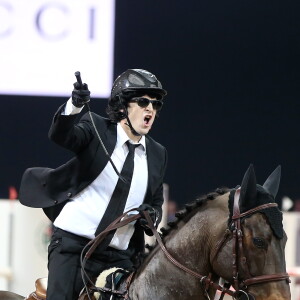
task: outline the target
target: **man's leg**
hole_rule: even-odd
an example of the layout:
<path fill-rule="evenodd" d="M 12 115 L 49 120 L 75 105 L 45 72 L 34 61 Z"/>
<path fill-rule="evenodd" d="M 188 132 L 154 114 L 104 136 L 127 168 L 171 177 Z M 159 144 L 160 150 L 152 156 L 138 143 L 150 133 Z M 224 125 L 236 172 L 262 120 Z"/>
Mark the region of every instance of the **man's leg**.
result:
<path fill-rule="evenodd" d="M 81 274 L 80 254 L 85 245 L 90 241 L 88 239 L 80 237 L 57 228 L 55 228 L 48 251 L 48 271 L 49 269 L 48 279 L 47 300 L 71 300 L 78 299 L 79 294 L 84 286 Z M 106 262 L 108 257 L 104 256 L 103 259 L 88 259 L 85 266 L 85 270 L 91 280 L 95 279 L 103 270 L 107 268 L 107 264 Z"/>
<path fill-rule="evenodd" d="M 83 286 L 81 278 L 80 269 L 80 254 L 76 253 L 61 253 L 62 244 L 62 239 L 54 236 L 49 246 L 48 269 L 49 270 L 48 277 L 47 300 L 73 300 L 78 298 L 79 293 Z"/>

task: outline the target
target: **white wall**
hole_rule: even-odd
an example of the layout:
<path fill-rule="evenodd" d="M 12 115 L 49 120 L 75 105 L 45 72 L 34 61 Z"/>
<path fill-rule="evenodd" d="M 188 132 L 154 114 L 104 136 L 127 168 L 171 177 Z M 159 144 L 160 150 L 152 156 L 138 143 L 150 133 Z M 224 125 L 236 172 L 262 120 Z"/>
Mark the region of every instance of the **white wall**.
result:
<path fill-rule="evenodd" d="M 291 276 L 291 286 L 292 300 L 300 300 L 300 285 L 296 284 L 297 278 L 299 283 L 300 273 L 300 212 L 285 212 L 283 215 L 283 220 L 284 228 L 287 234 L 288 239 L 285 251 L 286 255 L 286 260 L 287 270 Z"/>
<path fill-rule="evenodd" d="M 47 276 L 47 249 L 49 238 L 50 223 L 41 209 L 28 208 L 22 205 L 17 201 L 13 200 L 0 200 L 0 238 L 1 242 L 0 253 L 0 290 L 8 290 L 25 296 L 35 290 L 35 279 Z"/>

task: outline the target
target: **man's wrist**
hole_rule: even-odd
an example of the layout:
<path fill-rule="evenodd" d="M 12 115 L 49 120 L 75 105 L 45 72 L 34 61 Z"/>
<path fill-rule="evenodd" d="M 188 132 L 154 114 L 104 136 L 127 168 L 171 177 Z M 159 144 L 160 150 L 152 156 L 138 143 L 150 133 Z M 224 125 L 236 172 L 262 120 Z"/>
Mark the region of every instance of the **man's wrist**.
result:
<path fill-rule="evenodd" d="M 72 98 L 71 98 L 67 101 L 64 111 L 63 110 L 61 114 L 64 115 L 71 115 L 78 114 L 82 111 L 83 107 L 80 107 L 80 108 L 73 105 L 72 100 Z"/>

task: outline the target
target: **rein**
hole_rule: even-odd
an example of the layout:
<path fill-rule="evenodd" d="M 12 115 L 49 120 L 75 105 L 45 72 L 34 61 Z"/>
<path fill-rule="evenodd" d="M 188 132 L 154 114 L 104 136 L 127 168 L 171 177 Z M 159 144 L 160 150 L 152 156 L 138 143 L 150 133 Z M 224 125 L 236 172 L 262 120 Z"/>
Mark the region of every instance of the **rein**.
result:
<path fill-rule="evenodd" d="M 86 278 L 94 291 L 107 292 L 115 294 L 128 300 L 128 291 L 123 292 L 112 290 L 105 288 L 100 288 L 96 287 L 85 271 L 85 264 L 97 247 L 104 239 L 110 231 L 111 231 L 124 226 L 140 218 L 142 213 L 147 221 L 149 227 L 152 231 L 156 239 L 162 250 L 168 259 L 175 265 L 187 273 L 199 279 L 200 279 L 201 284 L 205 285 L 205 291 L 210 286 L 217 290 L 230 295 L 234 298 L 235 292 L 232 291 L 210 280 L 210 276 L 204 276 L 198 273 L 191 270 L 183 265 L 179 262 L 169 253 L 164 245 L 162 240 L 153 223 L 152 220 L 147 211 L 145 211 L 122 220 L 128 213 L 132 211 L 136 211 L 136 209 L 134 208 L 124 213 L 120 216 L 114 221 L 103 231 L 87 244 L 82 251 L 81 258 L 81 262 L 82 276 L 88 298 L 90 299 L 89 293 L 89 289 L 87 285 Z M 90 247 L 84 256 L 82 255 L 88 247 Z M 128 287 L 130 284 L 130 282 L 133 276 L 130 276 L 130 279 L 127 285 Z"/>
<path fill-rule="evenodd" d="M 91 300 L 90 295 L 90 291 L 109 293 L 114 294 L 120 297 L 127 299 L 127 295 L 128 291 L 124 291 L 124 292 L 107 288 L 102 288 L 96 287 L 94 283 L 86 272 L 85 267 L 86 262 L 90 257 L 97 247 L 104 239 L 110 232 L 114 230 L 124 226 L 140 218 L 141 216 L 140 214 L 136 214 L 129 217 L 125 218 L 129 212 L 138 210 L 134 208 L 125 212 L 115 220 L 104 230 L 88 243 L 84 248 L 81 253 L 81 272 L 82 278 L 88 299 Z M 88 282 L 91 287 L 90 289 L 88 286 Z M 85 256 L 84 254 L 85 250 L 86 252 Z M 90 248 L 86 251 L 89 246 Z"/>
<path fill-rule="evenodd" d="M 145 212 L 143 212 L 143 213 L 145 217 L 148 222 L 148 225 L 152 231 L 159 245 L 166 256 L 173 264 L 187 273 L 201 280 L 199 282 L 205 286 L 205 290 L 207 290 L 209 286 L 213 287 L 214 289 L 230 295 L 233 297 L 235 296 L 235 292 L 232 291 L 227 288 L 221 286 L 221 285 L 217 284 L 210 280 L 210 276 L 204 276 L 186 267 L 176 260 L 167 250 L 159 234 L 154 226 L 152 221 L 147 211 Z"/>
<path fill-rule="evenodd" d="M 250 285 L 275 281 L 285 280 L 290 283 L 289 276 L 287 273 L 282 273 L 267 275 L 255 276 L 251 276 L 249 270 L 247 263 L 246 266 L 247 279 L 241 281 L 239 278 L 239 273 L 238 264 L 239 260 L 246 264 L 246 258 L 244 254 L 243 241 L 242 242 L 243 234 L 241 228 L 241 218 L 247 216 L 263 209 L 278 206 L 276 203 L 269 203 L 258 206 L 243 213 L 240 213 L 239 204 L 240 188 L 235 191 L 234 200 L 233 215 L 231 219 L 232 223 L 234 226 L 232 233 L 233 241 L 233 247 L 232 256 L 233 254 L 232 267 L 233 272 L 232 274 L 234 291 L 229 289 L 230 285 L 222 286 L 216 283 L 211 280 L 211 274 L 204 276 L 186 267 L 179 262 L 168 252 L 147 211 L 144 211 L 129 217 L 122 220 L 129 212 L 138 210 L 134 208 L 124 213 L 113 222 L 103 231 L 86 245 L 82 252 L 82 256 L 87 247 L 90 247 L 86 254 L 81 258 L 82 272 L 96 290 L 115 294 L 128 300 L 128 290 L 123 292 L 100 288 L 96 288 L 84 270 L 84 268 L 86 261 L 92 254 L 96 248 L 104 239 L 109 232 L 126 225 L 138 219 L 143 215 L 146 219 L 149 227 L 152 231 L 162 251 L 170 262 L 185 272 L 200 280 L 200 282 L 204 288 L 206 298 L 210 299 L 207 292 L 208 288 L 210 287 L 221 292 L 220 300 L 224 298 L 224 294 L 228 294 L 234 299 L 238 299 L 237 297 L 241 294 L 246 295 L 247 299 L 250 299 L 245 290 Z M 230 230 L 226 229 L 225 233 L 222 239 L 218 242 L 216 247 L 212 256 L 213 257 L 212 261 L 216 258 L 219 252 L 228 238 L 231 234 Z M 128 287 L 133 276 L 131 276 L 127 286 Z M 85 285 L 88 292 L 86 281 L 84 280 Z"/>

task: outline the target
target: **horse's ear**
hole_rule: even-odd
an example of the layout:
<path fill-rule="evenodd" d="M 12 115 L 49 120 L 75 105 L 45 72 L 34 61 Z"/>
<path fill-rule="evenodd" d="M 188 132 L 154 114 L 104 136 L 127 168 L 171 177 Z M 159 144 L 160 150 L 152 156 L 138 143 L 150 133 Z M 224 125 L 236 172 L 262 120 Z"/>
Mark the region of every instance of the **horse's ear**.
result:
<path fill-rule="evenodd" d="M 245 174 L 241 185 L 240 199 L 239 202 L 240 207 L 240 211 L 243 212 L 252 208 L 256 206 L 256 198 L 257 194 L 256 183 L 256 178 L 254 170 L 253 165 L 251 164 Z"/>
<path fill-rule="evenodd" d="M 268 192 L 275 198 L 277 194 L 279 187 L 281 176 L 281 166 L 279 165 L 270 175 L 267 179 L 263 185 L 263 188 Z"/>

